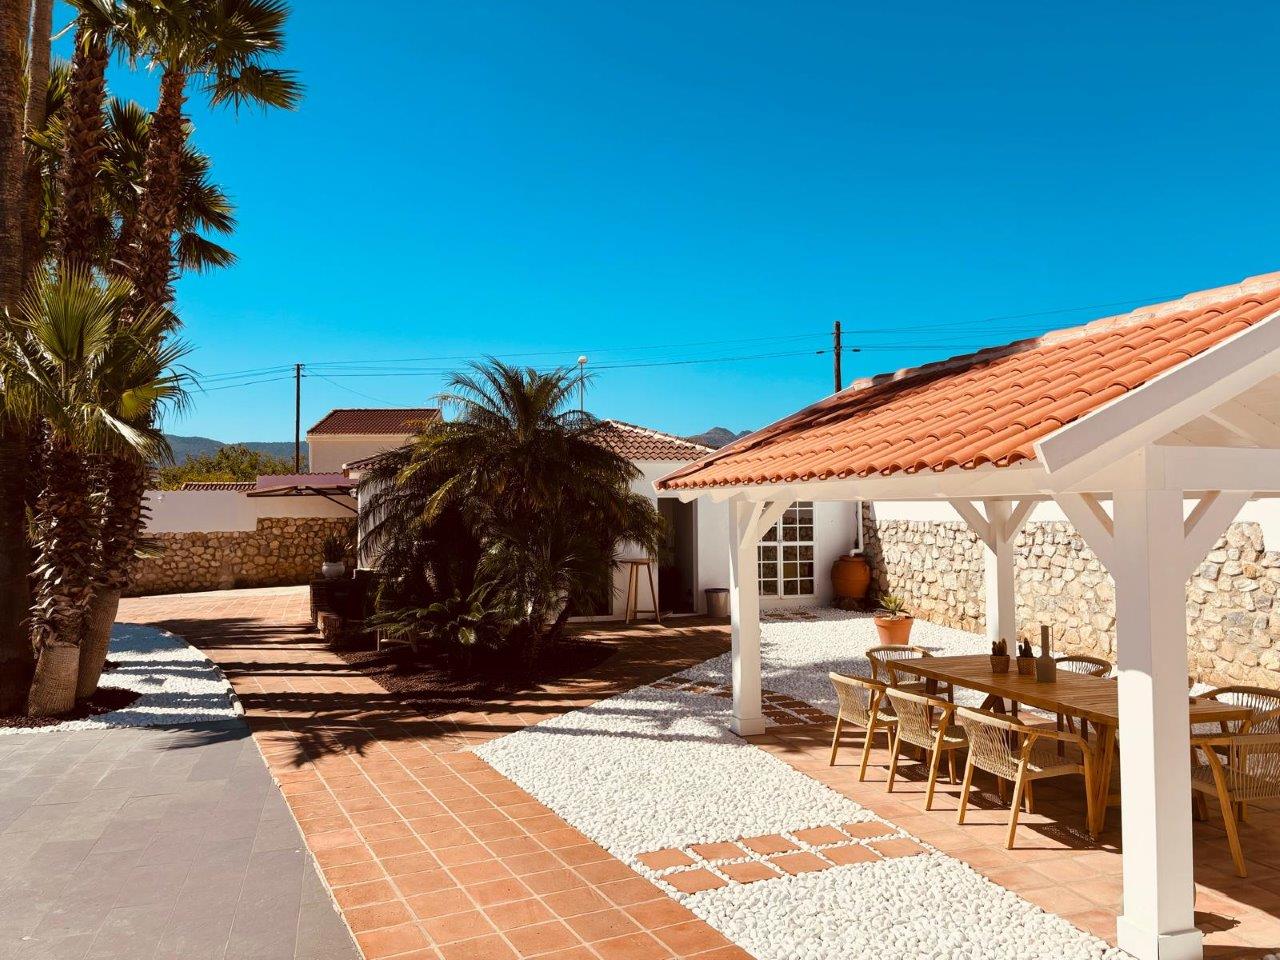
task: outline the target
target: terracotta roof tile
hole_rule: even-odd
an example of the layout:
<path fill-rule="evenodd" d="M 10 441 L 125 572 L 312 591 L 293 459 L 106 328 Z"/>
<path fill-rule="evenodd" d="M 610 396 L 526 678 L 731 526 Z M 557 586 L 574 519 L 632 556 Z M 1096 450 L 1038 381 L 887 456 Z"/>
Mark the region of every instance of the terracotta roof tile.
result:
<path fill-rule="evenodd" d="M 712 448 L 672 435 L 616 420 L 605 420 L 599 436 L 603 445 L 629 460 L 671 460 L 686 461 L 700 458 L 712 452 Z"/>
<path fill-rule="evenodd" d="M 1049 434 L 1280 311 L 1280 273 L 1273 273 L 1068 329 L 920 367 L 867 379 L 676 471 L 658 482 L 660 488 L 672 489 L 846 478 L 1017 463 L 1035 458 L 1034 444 Z"/>
<path fill-rule="evenodd" d="M 256 485 L 255 481 L 184 481 L 179 489 L 183 491 L 237 491 L 241 492 L 255 489 Z"/>
<path fill-rule="evenodd" d="M 413 433 L 421 423 L 439 417 L 439 410 L 432 408 L 337 408 L 332 410 L 307 431 L 308 435 L 319 434 L 353 434 L 396 435 Z"/>

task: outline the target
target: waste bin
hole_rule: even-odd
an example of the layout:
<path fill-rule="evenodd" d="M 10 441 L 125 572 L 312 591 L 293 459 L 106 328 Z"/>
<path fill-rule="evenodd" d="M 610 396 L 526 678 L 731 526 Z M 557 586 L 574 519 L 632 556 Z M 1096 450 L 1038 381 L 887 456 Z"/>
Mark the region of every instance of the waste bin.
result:
<path fill-rule="evenodd" d="M 709 588 L 705 590 L 707 614 L 708 616 L 721 618 L 730 616 L 729 599 L 729 590 L 725 588 Z"/>

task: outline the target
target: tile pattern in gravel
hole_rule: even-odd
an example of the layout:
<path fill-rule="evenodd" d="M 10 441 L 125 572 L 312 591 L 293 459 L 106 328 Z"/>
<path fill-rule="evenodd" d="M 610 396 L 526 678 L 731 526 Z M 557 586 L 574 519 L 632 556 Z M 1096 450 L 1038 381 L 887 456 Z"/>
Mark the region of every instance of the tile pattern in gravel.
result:
<path fill-rule="evenodd" d="M 985 878 L 964 863 L 940 853 L 860 806 L 727 732 L 729 705 L 719 689 L 703 693 L 667 686 L 640 688 L 483 745 L 475 752 L 595 842 L 654 881 L 716 929 L 761 960 L 835 960 L 868 954 L 887 959 L 927 956 L 1002 958 L 1113 958 L 1125 954 Z M 877 856 L 837 854 L 852 861 L 837 865 L 824 853 L 833 825 L 881 831 L 887 844 L 870 843 Z M 725 873 L 726 867 L 756 863 L 780 873 L 747 883 Z M 795 851 L 765 854 L 746 846 L 747 837 L 765 842 L 774 835 L 794 844 Z M 713 672 L 695 668 L 684 675 L 701 674 L 708 688 L 724 684 Z M 680 865 L 677 854 L 693 862 Z"/>

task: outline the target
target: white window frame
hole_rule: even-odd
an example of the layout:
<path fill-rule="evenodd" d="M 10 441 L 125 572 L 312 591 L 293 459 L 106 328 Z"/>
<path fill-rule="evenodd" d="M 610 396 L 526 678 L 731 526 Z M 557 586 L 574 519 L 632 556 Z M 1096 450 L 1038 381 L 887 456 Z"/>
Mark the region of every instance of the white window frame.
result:
<path fill-rule="evenodd" d="M 761 540 L 757 548 L 757 577 L 761 598 L 804 598 L 816 595 L 816 556 L 814 502 L 798 501 L 793 503 Z M 794 574 L 788 577 L 788 563 L 797 565 Z M 787 559 L 786 554 L 794 549 L 796 555 L 794 559 Z M 807 527 L 808 539 L 800 539 Z M 808 559 L 799 558 L 807 549 Z M 788 593 L 789 584 L 794 584 L 796 588 Z M 766 576 L 766 568 L 772 568 L 773 573 Z M 802 522 L 807 511 L 808 523 Z M 808 567 L 807 576 L 803 570 Z"/>

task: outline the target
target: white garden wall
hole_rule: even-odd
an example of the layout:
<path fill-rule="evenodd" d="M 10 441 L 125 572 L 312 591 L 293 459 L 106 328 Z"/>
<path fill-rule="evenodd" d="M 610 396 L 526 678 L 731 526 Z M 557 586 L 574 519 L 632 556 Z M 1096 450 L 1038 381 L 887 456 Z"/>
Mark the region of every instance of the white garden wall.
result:
<path fill-rule="evenodd" d="M 338 498 L 349 502 L 351 509 L 345 509 L 337 503 L 318 496 L 250 497 L 239 491 L 147 491 L 145 504 L 150 513 L 146 533 L 151 534 L 201 532 L 255 531 L 261 518 L 341 518 L 354 519 L 355 498 Z"/>

